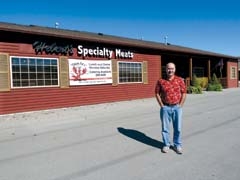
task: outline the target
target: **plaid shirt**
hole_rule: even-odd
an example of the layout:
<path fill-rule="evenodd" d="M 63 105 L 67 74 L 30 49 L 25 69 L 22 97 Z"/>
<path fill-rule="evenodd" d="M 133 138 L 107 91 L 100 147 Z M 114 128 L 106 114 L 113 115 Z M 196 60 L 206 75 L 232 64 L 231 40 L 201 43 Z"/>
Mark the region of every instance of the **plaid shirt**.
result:
<path fill-rule="evenodd" d="M 163 102 L 163 103 L 168 104 L 178 104 L 180 101 L 183 93 L 186 93 L 186 86 L 182 78 L 175 75 L 173 79 L 171 80 L 163 79 L 159 79 L 156 86 L 155 91 L 156 94 L 159 93 Z"/>

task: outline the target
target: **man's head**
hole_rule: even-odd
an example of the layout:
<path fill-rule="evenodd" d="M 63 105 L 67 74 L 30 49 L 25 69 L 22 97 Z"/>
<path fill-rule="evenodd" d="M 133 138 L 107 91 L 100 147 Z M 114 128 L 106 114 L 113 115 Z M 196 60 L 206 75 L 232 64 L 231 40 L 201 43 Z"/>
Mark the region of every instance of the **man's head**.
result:
<path fill-rule="evenodd" d="M 173 76 L 174 76 L 176 69 L 175 64 L 173 63 L 168 63 L 166 66 L 166 71 L 167 75 L 169 78 Z"/>

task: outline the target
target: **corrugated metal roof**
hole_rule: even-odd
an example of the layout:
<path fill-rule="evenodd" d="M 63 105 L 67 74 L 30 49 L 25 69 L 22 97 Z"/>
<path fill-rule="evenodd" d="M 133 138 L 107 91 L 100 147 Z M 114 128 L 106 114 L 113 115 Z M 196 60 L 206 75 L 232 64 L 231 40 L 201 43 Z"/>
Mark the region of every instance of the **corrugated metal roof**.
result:
<path fill-rule="evenodd" d="M 82 31 L 62 29 L 57 28 L 45 27 L 33 25 L 24 25 L 2 22 L 0 22 L 0 31 L 17 32 L 27 34 L 40 35 L 58 37 L 77 40 L 87 40 L 85 41 L 104 43 L 134 47 L 149 49 L 153 49 L 157 50 L 174 52 L 185 53 L 191 55 L 201 55 L 219 57 L 229 58 L 234 59 L 238 59 L 237 57 L 206 51 L 174 45 L 170 44 L 165 45 L 167 44 L 157 42 L 142 40 L 128 38 L 116 36 L 101 34 L 103 33 L 95 33 Z"/>

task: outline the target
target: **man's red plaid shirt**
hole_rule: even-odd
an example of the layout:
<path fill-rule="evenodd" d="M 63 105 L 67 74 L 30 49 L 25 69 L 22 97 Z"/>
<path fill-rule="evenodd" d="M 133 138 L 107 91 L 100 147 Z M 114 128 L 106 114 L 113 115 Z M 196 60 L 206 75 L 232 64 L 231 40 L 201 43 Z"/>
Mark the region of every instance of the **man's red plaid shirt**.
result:
<path fill-rule="evenodd" d="M 159 79 L 156 86 L 155 91 L 155 93 L 159 93 L 163 102 L 163 103 L 168 104 L 177 104 L 180 102 L 182 94 L 185 93 L 186 93 L 186 86 L 182 78 L 175 75 L 173 79 L 171 80 L 163 79 Z"/>

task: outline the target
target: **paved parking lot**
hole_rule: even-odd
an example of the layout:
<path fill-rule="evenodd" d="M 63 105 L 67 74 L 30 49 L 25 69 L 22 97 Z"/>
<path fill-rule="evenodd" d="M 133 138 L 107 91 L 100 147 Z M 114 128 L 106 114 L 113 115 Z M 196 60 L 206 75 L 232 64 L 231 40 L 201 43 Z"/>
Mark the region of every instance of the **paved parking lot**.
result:
<path fill-rule="evenodd" d="M 221 92 L 205 92 L 200 95 L 188 95 L 183 111 L 183 141 L 184 155 L 178 155 L 172 151 L 166 154 L 161 153 L 161 127 L 159 117 L 159 108 L 155 98 L 137 100 L 63 109 L 4 115 L 0 116 L 0 180 L 7 180 L 124 180 L 157 180 L 161 179 L 182 180 L 240 180 L 240 173 L 239 169 L 240 159 L 239 153 L 240 145 L 239 139 L 240 135 L 240 88 L 233 89 L 225 89 Z"/>

